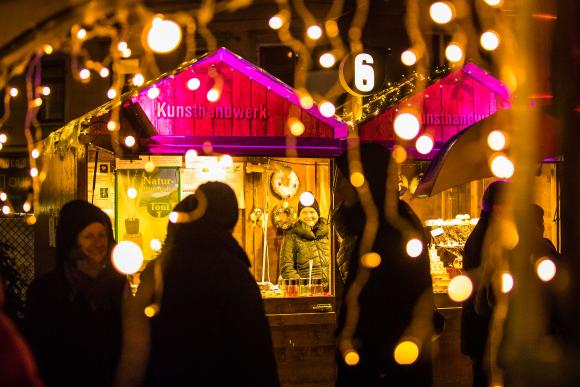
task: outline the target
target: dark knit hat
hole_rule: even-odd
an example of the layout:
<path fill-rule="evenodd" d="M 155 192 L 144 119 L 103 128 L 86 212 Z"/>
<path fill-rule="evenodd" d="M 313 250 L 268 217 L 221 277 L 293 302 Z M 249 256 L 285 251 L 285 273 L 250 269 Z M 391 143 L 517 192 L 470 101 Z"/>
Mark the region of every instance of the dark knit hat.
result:
<path fill-rule="evenodd" d="M 493 206 L 497 204 L 504 204 L 507 200 L 507 196 L 506 194 L 511 182 L 500 180 L 493 182 L 489 184 L 484 192 L 482 202 L 482 206 L 485 211 L 493 211 Z"/>
<path fill-rule="evenodd" d="M 304 204 L 300 201 L 298 202 L 297 213 L 299 217 L 300 215 L 300 213 L 303 208 L 307 208 L 310 207 L 314 209 L 317 213 L 320 218 L 320 211 L 318 201 L 317 203 L 316 199 L 312 199 L 314 200 L 312 204 L 308 206 L 302 205 Z"/>
<path fill-rule="evenodd" d="M 376 205 L 382 208 L 384 201 L 388 166 L 391 159 L 391 155 L 388 149 L 378 143 L 361 143 L 359 147 L 360 151 L 360 157 L 366 182 L 369 184 L 372 195 Z M 341 173 L 347 178 L 350 177 L 348 159 L 348 151 L 344 151 L 336 160 L 336 164 Z M 391 187 L 396 190 L 399 187 Z"/>
<path fill-rule="evenodd" d="M 60 211 L 56 232 L 56 252 L 59 263 L 67 262 L 71 263 L 81 257 L 79 254 L 72 254 L 77 247 L 77 239 L 80 232 L 92 223 L 100 223 L 104 225 L 109 235 L 110 249 L 114 242 L 114 238 L 110 219 L 106 213 L 96 206 L 83 200 L 74 200 L 65 204 Z"/>
<path fill-rule="evenodd" d="M 197 188 L 202 191 L 207 200 L 207 209 L 201 219 L 206 222 L 215 224 L 226 229 L 231 229 L 236 225 L 239 216 L 237 199 L 235 194 L 231 187 L 224 183 L 215 181 L 204 183 Z"/>

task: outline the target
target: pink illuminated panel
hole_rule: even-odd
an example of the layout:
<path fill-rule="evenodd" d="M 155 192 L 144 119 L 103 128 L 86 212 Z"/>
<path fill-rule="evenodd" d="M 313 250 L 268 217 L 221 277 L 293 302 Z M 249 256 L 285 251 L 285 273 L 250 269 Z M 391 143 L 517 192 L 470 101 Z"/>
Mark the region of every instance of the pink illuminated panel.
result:
<path fill-rule="evenodd" d="M 431 85 L 421 92 L 411 96 L 399 104 L 387 110 L 375 118 L 360 125 L 360 135 L 363 140 L 391 141 L 395 140 L 393 125 L 394 118 L 399 110 L 411 108 L 420 114 L 422 133 L 430 133 L 434 138 L 436 142 L 443 143 L 457 133 L 491 115 L 500 109 L 506 109 L 510 107 L 508 90 L 502 83 L 473 63 L 469 63 L 461 69 L 455 71 Z"/>
<path fill-rule="evenodd" d="M 299 118 L 305 124 L 305 130 L 301 137 L 345 138 L 347 132 L 345 124 L 337 119 L 323 117 L 316 106 L 307 110 L 300 108 L 298 97 L 293 89 L 262 70 L 224 48 L 220 49 L 192 64 L 184 70 L 158 81 L 153 87 L 159 87 L 160 93 L 156 99 L 150 99 L 147 94 L 148 89 L 143 90 L 131 100 L 139 104 L 157 132 L 159 136 L 205 136 L 220 137 L 239 136 L 282 137 L 288 134 L 287 122 L 289 117 Z M 217 89 L 220 95 L 218 101 L 209 101 L 207 97 L 211 89 Z M 193 78 L 199 79 L 199 88 L 192 90 L 188 87 L 188 82 Z"/>

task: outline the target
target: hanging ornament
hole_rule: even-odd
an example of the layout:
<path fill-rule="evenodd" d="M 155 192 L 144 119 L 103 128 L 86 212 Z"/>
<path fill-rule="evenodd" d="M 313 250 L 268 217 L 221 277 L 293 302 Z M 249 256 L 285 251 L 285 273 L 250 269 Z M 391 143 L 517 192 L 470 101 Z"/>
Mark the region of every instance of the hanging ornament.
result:
<path fill-rule="evenodd" d="M 273 224 L 279 229 L 285 231 L 293 227 L 297 220 L 296 212 L 294 210 L 286 200 L 273 207 L 272 216 Z"/>
<path fill-rule="evenodd" d="M 291 167 L 287 167 L 287 170 L 279 169 L 272 174 L 271 181 L 271 186 L 274 193 L 283 199 L 288 199 L 293 197 L 297 193 L 300 183 L 298 177 Z"/>

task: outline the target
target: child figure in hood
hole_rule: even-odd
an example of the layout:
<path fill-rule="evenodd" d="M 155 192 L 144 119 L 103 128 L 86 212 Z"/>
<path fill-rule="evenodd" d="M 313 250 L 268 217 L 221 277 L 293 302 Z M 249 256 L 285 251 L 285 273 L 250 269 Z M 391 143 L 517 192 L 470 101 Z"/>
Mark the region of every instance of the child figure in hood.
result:
<path fill-rule="evenodd" d="M 300 201 L 298 205 L 298 220 L 294 226 L 285 233 L 280 254 L 280 268 L 282 278 L 289 279 L 309 278 L 310 275 L 314 278 L 322 278 L 323 288 L 325 292 L 329 290 L 329 228 L 328 221 L 320 216 L 319 206 L 316 200 L 312 196 L 312 203 L 307 205 Z M 310 265 L 312 265 L 312 272 L 310 273 Z"/>

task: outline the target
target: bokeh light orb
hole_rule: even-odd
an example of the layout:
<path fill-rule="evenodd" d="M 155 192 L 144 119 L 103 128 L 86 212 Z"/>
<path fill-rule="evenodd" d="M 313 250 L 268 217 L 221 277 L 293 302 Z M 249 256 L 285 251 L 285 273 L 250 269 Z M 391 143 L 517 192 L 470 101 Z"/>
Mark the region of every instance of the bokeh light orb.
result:
<path fill-rule="evenodd" d="M 503 272 L 501 275 L 501 289 L 502 293 L 508 293 L 513 289 L 514 283 L 514 279 L 510 272 Z"/>
<path fill-rule="evenodd" d="M 547 257 L 542 257 L 536 264 L 536 272 L 538 276 L 542 281 L 546 282 L 551 281 L 555 277 L 557 270 L 556 265 L 553 260 Z"/>
<path fill-rule="evenodd" d="M 374 252 L 369 252 L 362 255 L 361 259 L 361 263 L 364 267 L 368 268 L 373 269 L 379 266 L 382 260 L 380 255 L 378 253 Z"/>
<path fill-rule="evenodd" d="M 492 51 L 498 48 L 498 47 L 500 43 L 500 38 L 498 33 L 492 30 L 488 30 L 481 35 L 480 39 L 480 43 L 483 48 L 488 51 Z"/>
<path fill-rule="evenodd" d="M 150 248 L 154 251 L 158 251 L 161 250 L 162 244 L 162 243 L 159 239 L 155 238 L 154 238 L 150 240 L 150 245 L 149 243 Z"/>
<path fill-rule="evenodd" d="M 420 129 L 420 124 L 419 120 L 415 114 L 407 112 L 403 112 L 398 114 L 395 118 L 394 123 L 394 129 L 397 135 L 401 138 L 406 140 L 410 140 L 417 136 Z"/>
<path fill-rule="evenodd" d="M 307 35 L 310 39 L 314 40 L 318 40 L 322 35 L 322 30 L 320 26 L 316 25 L 311 25 L 307 30 Z"/>
<path fill-rule="evenodd" d="M 142 250 L 136 243 L 129 241 L 122 241 L 116 245 L 112 252 L 112 263 L 116 270 L 123 274 L 129 275 L 137 272 L 141 268 L 144 259 Z"/>
<path fill-rule="evenodd" d="M 36 159 L 40 156 L 40 152 L 37 148 L 33 149 L 31 153 L 31 157 L 34 159 Z"/>
<path fill-rule="evenodd" d="M 352 173 L 349 180 L 352 186 L 356 187 L 354 188 L 358 188 L 362 187 L 365 181 L 365 179 L 364 175 L 360 172 L 357 171 L 357 172 Z"/>
<path fill-rule="evenodd" d="M 506 179 L 510 178 L 514 175 L 515 168 L 511 160 L 504 155 L 496 155 L 492 158 L 490 168 L 495 177 Z"/>
<path fill-rule="evenodd" d="M 465 275 L 458 275 L 452 279 L 449 283 L 448 288 L 448 295 L 450 299 L 456 302 L 463 302 L 469 298 L 473 291 L 473 284 L 470 278 Z"/>
<path fill-rule="evenodd" d="M 133 147 L 135 145 L 136 141 L 135 137 L 130 135 L 126 137 L 125 138 L 124 142 L 127 147 Z"/>
<path fill-rule="evenodd" d="M 207 100 L 211 102 L 216 102 L 220 97 L 220 91 L 215 88 L 211 88 L 207 93 Z"/>
<path fill-rule="evenodd" d="M 420 256 L 423 251 L 423 242 L 420 240 L 416 238 L 411 238 L 406 244 L 405 248 L 406 252 L 410 257 L 415 258 L 419 256 Z"/>
<path fill-rule="evenodd" d="M 506 145 L 507 141 L 505 134 L 502 131 L 498 130 L 492 130 L 494 131 L 490 132 L 487 138 L 487 143 L 490 148 L 495 151 L 500 151 L 504 149 Z"/>
<path fill-rule="evenodd" d="M 200 87 L 201 83 L 199 79 L 195 77 L 192 78 L 187 81 L 187 88 L 190 90 L 194 91 L 198 89 Z"/>
<path fill-rule="evenodd" d="M 454 10 L 451 4 L 445 1 L 439 1 L 432 4 L 429 10 L 430 16 L 433 21 L 438 24 L 444 24 L 448 23 L 453 19 L 454 15 Z"/>
<path fill-rule="evenodd" d="M 155 53 L 167 53 L 175 50 L 181 41 L 182 37 L 182 32 L 180 26 L 172 20 L 164 20 L 162 16 L 158 16 L 153 19 L 151 27 L 147 35 L 147 44 Z"/>
<path fill-rule="evenodd" d="M 282 17 L 280 15 L 276 14 L 270 18 L 268 23 L 271 29 L 277 30 L 280 29 L 283 25 L 284 21 Z"/>
<path fill-rule="evenodd" d="M 446 47 L 445 52 L 445 56 L 449 61 L 454 63 L 459 62 L 462 60 L 463 56 L 463 48 L 457 43 L 451 43 Z"/>
<path fill-rule="evenodd" d="M 431 136 L 427 135 L 422 135 L 417 138 L 415 145 L 418 152 L 424 155 L 428 154 L 433 149 L 434 143 L 433 139 Z"/>
<path fill-rule="evenodd" d="M 401 55 L 401 61 L 404 65 L 409 66 L 413 66 L 417 61 L 417 56 L 414 50 L 410 49 L 406 49 Z"/>
<path fill-rule="evenodd" d="M 356 365 L 360 362 L 360 357 L 357 351 L 353 350 L 348 350 L 344 355 L 344 360 L 347 365 L 352 366 Z"/>
<path fill-rule="evenodd" d="M 145 81 L 143 74 L 137 73 L 137 74 L 136 73 L 132 79 L 132 81 L 133 85 L 138 87 L 143 85 Z"/>
<path fill-rule="evenodd" d="M 135 199 L 137 197 L 138 193 L 137 189 L 133 187 L 129 187 L 127 191 L 127 196 L 131 199 Z"/>
<path fill-rule="evenodd" d="M 320 112 L 323 116 L 328 118 L 332 117 L 335 113 L 335 108 L 334 104 L 328 101 L 325 101 L 320 104 L 319 108 Z"/>
<path fill-rule="evenodd" d="M 414 342 L 410 340 L 406 340 L 399 343 L 396 347 L 394 351 L 394 358 L 397 363 L 401 365 L 409 365 L 414 363 L 418 359 L 419 355 L 419 349 L 418 345 Z"/>
<path fill-rule="evenodd" d="M 336 60 L 335 56 L 331 53 L 326 53 L 322 54 L 319 59 L 319 62 L 321 66 L 325 68 L 329 68 L 333 66 L 336 62 Z"/>
<path fill-rule="evenodd" d="M 219 163 L 222 168 L 230 168 L 233 164 L 233 159 L 230 155 L 224 154 L 226 155 L 222 155 L 219 160 Z"/>
<path fill-rule="evenodd" d="M 160 89 L 154 86 L 149 89 L 148 88 L 147 94 L 148 98 L 152 99 L 156 99 L 160 94 Z"/>
<path fill-rule="evenodd" d="M 107 96 L 109 99 L 113 99 L 116 98 L 117 94 L 117 92 L 114 88 L 110 88 L 107 92 Z"/>
<path fill-rule="evenodd" d="M 311 193 L 313 192 L 305 191 L 300 196 L 300 203 L 305 207 L 309 207 L 314 204 L 315 199 L 313 194 Z"/>
<path fill-rule="evenodd" d="M 298 119 L 292 116 L 289 120 L 289 126 L 291 134 L 295 136 L 299 136 L 303 134 L 305 130 L 305 127 L 303 123 Z"/>

